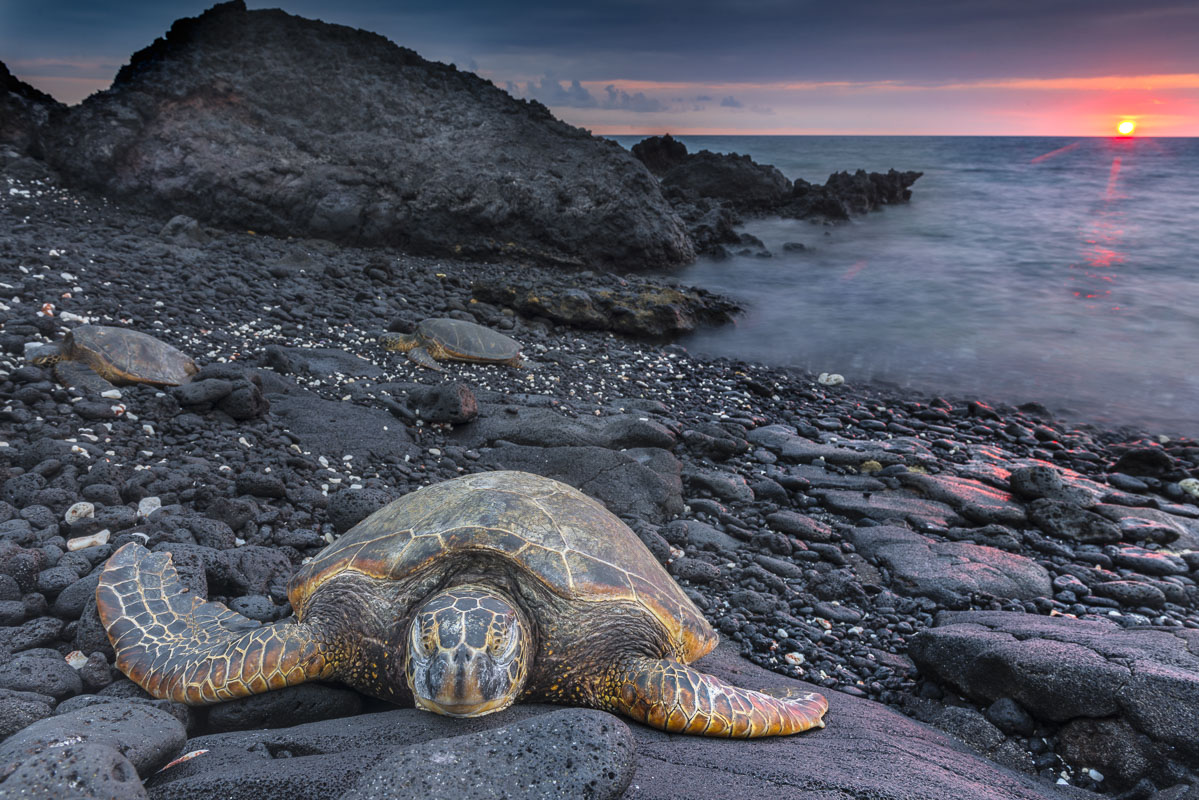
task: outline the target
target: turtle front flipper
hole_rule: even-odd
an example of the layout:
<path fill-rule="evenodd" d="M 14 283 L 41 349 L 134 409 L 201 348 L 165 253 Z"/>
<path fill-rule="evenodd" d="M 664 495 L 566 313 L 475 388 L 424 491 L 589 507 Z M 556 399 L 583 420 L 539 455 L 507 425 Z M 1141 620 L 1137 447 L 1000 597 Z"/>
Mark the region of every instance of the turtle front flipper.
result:
<path fill-rule="evenodd" d="M 669 732 L 733 738 L 749 738 L 792 734 L 816 727 L 824 727 L 823 716 L 827 709 L 827 700 L 818 693 L 803 693 L 792 699 L 779 699 L 759 692 L 739 688 L 673 660 L 637 656 L 627 659 L 613 682 L 602 687 L 601 697 L 606 709 L 622 713 L 646 724 Z"/>
<path fill-rule="evenodd" d="M 102 377 L 87 364 L 77 361 L 60 361 L 54 365 L 54 373 L 56 378 L 62 385 L 76 390 L 85 395 L 97 395 L 115 388 L 114 384 Z"/>
<path fill-rule="evenodd" d="M 417 365 L 441 372 L 445 371 L 425 346 L 419 346 L 413 348 L 407 352 L 407 358 Z"/>
<path fill-rule="evenodd" d="M 167 553 L 152 553 L 136 543 L 128 543 L 113 554 L 100 577 L 96 595 L 100 618 L 114 647 L 118 668 L 152 695 L 192 705 L 206 705 L 332 676 L 333 670 L 320 636 L 310 625 L 281 623 L 265 626 L 234 612 L 219 602 L 207 602 L 186 592 Z"/>

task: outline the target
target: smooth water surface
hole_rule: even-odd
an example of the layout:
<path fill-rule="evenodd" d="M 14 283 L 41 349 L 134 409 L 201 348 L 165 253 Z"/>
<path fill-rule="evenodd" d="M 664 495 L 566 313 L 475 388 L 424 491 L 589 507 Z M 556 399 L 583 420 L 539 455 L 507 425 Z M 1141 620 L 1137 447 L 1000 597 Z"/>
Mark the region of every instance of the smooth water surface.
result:
<path fill-rule="evenodd" d="M 764 241 L 774 258 L 735 257 L 721 262 L 703 258 L 679 276 L 685 281 L 740 298 L 750 310 L 736 327 L 707 331 L 683 343 L 694 351 L 840 373 L 849 381 L 880 379 L 937 394 L 970 395 L 1015 403 L 1035 400 L 1080 419 L 1107 424 L 1132 424 L 1155 433 L 1199 435 L 1199 139 L 959 137 L 679 137 L 690 149 L 745 153 L 789 176 L 822 184 L 833 170 L 923 170 L 910 202 L 833 226 L 779 219 L 753 221 L 743 228 Z M 786 242 L 804 243 L 804 252 L 783 252 Z M 616 137 L 629 147 L 640 137 Z"/>

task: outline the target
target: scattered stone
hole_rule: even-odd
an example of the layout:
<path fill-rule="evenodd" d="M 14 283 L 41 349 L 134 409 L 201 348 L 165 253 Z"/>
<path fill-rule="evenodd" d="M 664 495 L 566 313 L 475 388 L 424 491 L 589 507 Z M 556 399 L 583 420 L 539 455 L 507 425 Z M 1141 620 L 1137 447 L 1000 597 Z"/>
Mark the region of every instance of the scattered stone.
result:
<path fill-rule="evenodd" d="M 1091 588 L 1092 593 L 1100 597 L 1106 597 L 1117 601 L 1122 605 L 1134 607 L 1160 608 L 1166 603 L 1166 596 L 1161 590 L 1152 585 L 1136 581 L 1129 581 L 1117 580 L 1093 584 Z"/>
<path fill-rule="evenodd" d="M 107 544 L 110 538 L 111 533 L 107 528 L 94 534 L 87 536 L 74 538 L 67 541 L 67 550 L 72 552 L 82 550 Z"/>
<path fill-rule="evenodd" d="M 64 516 L 64 520 L 67 525 L 72 525 L 86 518 L 94 516 L 95 508 L 93 504 L 89 502 L 79 502 L 68 508 Z"/>
<path fill-rule="evenodd" d="M 377 489 L 365 488 L 361 489 L 342 489 L 331 496 L 327 510 L 329 519 L 337 533 L 343 533 L 394 499 L 387 493 Z"/>
<path fill-rule="evenodd" d="M 844 384 L 845 380 L 843 375 L 836 373 L 832 373 L 822 372 L 818 377 L 817 382 L 822 385 L 832 387 Z"/>

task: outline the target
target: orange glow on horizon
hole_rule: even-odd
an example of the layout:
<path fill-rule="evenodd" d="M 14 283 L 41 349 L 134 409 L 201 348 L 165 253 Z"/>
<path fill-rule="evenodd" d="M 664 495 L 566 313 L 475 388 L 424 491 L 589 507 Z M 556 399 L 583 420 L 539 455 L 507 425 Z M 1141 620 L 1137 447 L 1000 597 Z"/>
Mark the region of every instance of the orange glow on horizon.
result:
<path fill-rule="evenodd" d="M 1117 131 L 1122 136 L 1130 136 L 1134 133 L 1136 126 L 1133 120 L 1126 119 L 1117 124 Z"/>

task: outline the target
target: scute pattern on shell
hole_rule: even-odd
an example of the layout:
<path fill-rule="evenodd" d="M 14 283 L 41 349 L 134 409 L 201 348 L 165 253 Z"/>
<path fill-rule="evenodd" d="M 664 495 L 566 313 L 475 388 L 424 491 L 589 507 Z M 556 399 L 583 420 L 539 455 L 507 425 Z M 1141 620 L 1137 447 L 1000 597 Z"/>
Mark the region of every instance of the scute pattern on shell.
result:
<path fill-rule="evenodd" d="M 377 579 L 396 580 L 431 567 L 447 554 L 472 551 L 510 560 L 528 579 L 539 581 L 563 597 L 583 601 L 625 600 L 639 603 L 656 618 L 689 661 L 713 648 L 717 637 L 700 612 L 628 527 L 599 503 L 565 484 L 528 473 L 502 471 L 471 475 L 420 489 L 395 501 L 365 519 L 301 569 L 292 580 L 290 591 L 293 607 L 300 613 L 313 590 L 342 571 L 352 570 Z"/>
<path fill-rule="evenodd" d="M 435 341 L 449 353 L 458 358 L 493 361 L 504 361 L 514 358 L 519 354 L 521 347 L 514 339 L 485 327 L 471 322 L 448 318 L 425 319 L 418 325 L 417 335 L 426 340 Z"/>
<path fill-rule="evenodd" d="M 141 332 L 112 326 L 82 325 L 69 332 L 63 342 L 64 352 L 68 359 L 87 362 L 98 374 L 109 380 L 175 385 L 187 382 L 196 370 L 193 360 L 177 348 Z"/>

